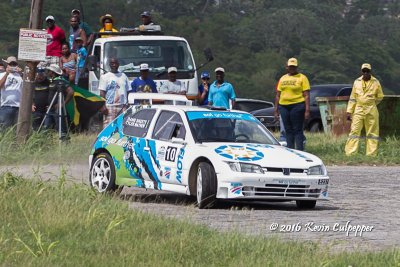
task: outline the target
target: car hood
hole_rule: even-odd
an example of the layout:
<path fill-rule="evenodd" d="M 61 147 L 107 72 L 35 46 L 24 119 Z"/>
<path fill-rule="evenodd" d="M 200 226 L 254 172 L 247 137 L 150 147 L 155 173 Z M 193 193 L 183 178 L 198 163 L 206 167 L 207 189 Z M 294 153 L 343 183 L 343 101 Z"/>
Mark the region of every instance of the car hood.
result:
<path fill-rule="evenodd" d="M 317 157 L 311 154 L 305 152 L 292 149 L 278 145 L 231 143 L 203 143 L 207 148 L 208 153 L 214 153 L 213 158 L 225 161 L 237 161 L 255 164 L 265 167 L 290 168 L 308 168 L 312 166 L 321 165 L 322 161 Z"/>

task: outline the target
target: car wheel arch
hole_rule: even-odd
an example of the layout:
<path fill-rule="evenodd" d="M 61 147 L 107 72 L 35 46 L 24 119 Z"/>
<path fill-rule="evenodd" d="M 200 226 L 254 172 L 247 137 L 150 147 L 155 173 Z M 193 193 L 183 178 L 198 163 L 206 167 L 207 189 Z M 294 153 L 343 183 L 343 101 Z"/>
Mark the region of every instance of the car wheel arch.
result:
<path fill-rule="evenodd" d="M 97 148 L 93 154 L 93 158 L 91 164 L 93 164 L 93 161 L 96 157 L 98 155 L 101 153 L 106 153 L 110 155 L 111 156 L 110 152 L 106 149 L 104 148 L 98 148 L 98 150 Z"/>
<path fill-rule="evenodd" d="M 212 165 L 215 170 L 215 168 L 211 161 L 207 158 L 203 156 L 196 158 L 191 165 L 189 172 L 188 182 L 189 190 L 191 196 L 195 196 L 196 195 L 197 185 L 197 180 L 196 182 L 197 176 L 198 167 L 200 163 L 201 162 L 206 162 Z"/>

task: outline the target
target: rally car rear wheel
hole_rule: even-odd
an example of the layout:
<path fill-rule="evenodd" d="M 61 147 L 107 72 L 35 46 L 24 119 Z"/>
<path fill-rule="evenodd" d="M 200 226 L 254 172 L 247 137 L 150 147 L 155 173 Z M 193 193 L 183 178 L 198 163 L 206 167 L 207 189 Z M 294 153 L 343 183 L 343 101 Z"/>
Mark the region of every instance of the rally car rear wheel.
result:
<path fill-rule="evenodd" d="M 215 171 L 212 165 L 206 162 L 201 162 L 198 167 L 197 178 L 197 204 L 200 209 L 206 208 L 210 208 L 215 205 L 216 201 L 217 185 L 217 180 L 216 176 Z"/>
<path fill-rule="evenodd" d="M 113 192 L 119 187 L 115 183 L 115 168 L 114 163 L 112 159 L 109 154 L 105 153 L 99 153 L 94 159 L 91 167 L 90 174 L 89 178 L 91 186 L 97 191 L 101 193 L 106 192 Z"/>
<path fill-rule="evenodd" d="M 296 203 L 297 207 L 301 209 L 311 209 L 315 208 L 316 204 L 316 200 L 297 200 Z"/>

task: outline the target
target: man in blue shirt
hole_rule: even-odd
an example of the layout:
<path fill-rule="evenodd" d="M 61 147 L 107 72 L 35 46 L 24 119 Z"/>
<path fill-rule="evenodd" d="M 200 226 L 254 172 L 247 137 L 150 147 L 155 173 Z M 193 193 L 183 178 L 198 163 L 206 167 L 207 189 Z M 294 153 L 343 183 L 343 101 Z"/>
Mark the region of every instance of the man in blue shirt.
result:
<path fill-rule="evenodd" d="M 229 83 L 224 81 L 224 77 L 225 71 L 222 67 L 219 67 L 215 69 L 216 77 L 216 81 L 211 84 L 209 91 L 208 101 L 210 106 L 211 105 L 217 107 L 223 107 L 227 109 L 230 109 L 230 105 L 229 100 L 233 101 L 232 102 L 232 106 L 234 106 L 234 102 L 236 97 L 233 86 Z"/>
<path fill-rule="evenodd" d="M 143 92 L 147 92 L 158 93 L 155 82 L 150 78 L 148 77 L 149 75 L 149 68 L 148 64 L 144 63 L 140 65 L 140 77 L 135 78 L 132 82 L 131 85 L 131 90 L 127 93 Z"/>
<path fill-rule="evenodd" d="M 198 88 L 199 93 L 198 102 L 199 100 L 199 105 L 208 105 L 208 99 L 210 84 L 209 79 L 210 81 L 210 75 L 208 71 L 203 71 L 201 74 L 201 83 Z"/>

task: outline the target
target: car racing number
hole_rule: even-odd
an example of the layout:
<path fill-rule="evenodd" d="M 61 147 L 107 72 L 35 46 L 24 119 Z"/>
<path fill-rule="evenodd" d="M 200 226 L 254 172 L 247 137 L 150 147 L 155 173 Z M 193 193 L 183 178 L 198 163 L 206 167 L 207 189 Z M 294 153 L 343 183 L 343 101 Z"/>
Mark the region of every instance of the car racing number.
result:
<path fill-rule="evenodd" d="M 169 147 L 171 146 L 167 147 L 165 154 L 165 161 L 169 161 L 174 162 L 176 158 L 177 152 L 177 148 L 175 147 Z"/>

